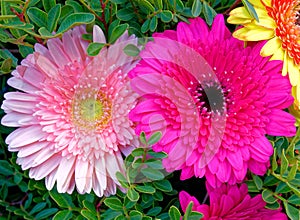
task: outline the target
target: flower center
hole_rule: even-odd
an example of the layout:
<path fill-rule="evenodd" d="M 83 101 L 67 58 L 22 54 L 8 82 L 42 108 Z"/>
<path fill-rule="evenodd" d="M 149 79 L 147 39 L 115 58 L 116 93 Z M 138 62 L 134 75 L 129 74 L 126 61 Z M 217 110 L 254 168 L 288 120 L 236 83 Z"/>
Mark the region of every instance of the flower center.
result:
<path fill-rule="evenodd" d="M 196 87 L 194 97 L 196 99 L 197 105 L 200 111 L 200 114 L 211 114 L 211 112 L 215 113 L 220 114 L 224 113 L 226 107 L 225 96 L 224 98 L 225 93 L 223 88 L 222 87 L 218 82 L 213 81 L 211 82 L 205 82 L 202 84 L 198 84 Z"/>
<path fill-rule="evenodd" d="M 111 118 L 111 107 L 112 105 L 109 99 L 102 92 L 98 91 L 87 91 L 83 90 L 78 92 L 76 92 L 73 99 L 72 104 L 72 121 L 76 128 L 80 131 L 95 131 L 100 130 L 106 127 L 109 122 Z"/>

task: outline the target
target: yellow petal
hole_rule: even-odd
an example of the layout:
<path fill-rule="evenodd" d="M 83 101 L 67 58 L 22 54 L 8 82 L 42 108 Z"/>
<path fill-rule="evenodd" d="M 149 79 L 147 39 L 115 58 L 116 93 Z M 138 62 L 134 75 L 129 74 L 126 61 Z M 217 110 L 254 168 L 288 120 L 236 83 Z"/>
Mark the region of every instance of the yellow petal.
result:
<path fill-rule="evenodd" d="M 249 29 L 248 27 L 244 27 L 244 28 L 239 29 L 233 33 L 233 36 L 241 40 L 248 41 L 255 41 L 266 40 L 270 39 L 274 37 L 274 32 L 273 30 L 260 27 L 253 28 Z"/>
<path fill-rule="evenodd" d="M 281 40 L 277 37 L 273 37 L 275 38 L 270 39 L 263 47 L 261 50 L 260 54 L 263 56 L 268 56 L 273 55 L 276 51 L 280 49 L 282 44 Z"/>
<path fill-rule="evenodd" d="M 299 80 L 299 76 L 300 72 L 299 70 L 299 66 L 295 64 L 294 60 L 292 58 L 288 57 L 287 60 L 287 68 L 288 68 L 287 70 L 289 74 L 290 81 L 292 85 L 292 86 L 296 86 L 298 84 Z"/>
<path fill-rule="evenodd" d="M 248 0 L 255 8 L 256 10 L 256 7 L 263 8 L 264 8 L 264 6 L 261 2 L 260 0 Z M 264 1 L 265 3 L 268 1 Z"/>
<path fill-rule="evenodd" d="M 254 20 L 249 14 L 247 10 L 243 7 L 240 7 L 235 9 L 230 12 L 230 16 L 228 17 L 227 22 L 233 24 L 243 24 L 251 22 L 253 20 Z"/>
<path fill-rule="evenodd" d="M 284 51 L 281 46 L 274 54 L 271 58 L 270 60 L 284 60 Z"/>
<path fill-rule="evenodd" d="M 286 51 L 284 51 L 283 62 L 283 64 L 282 75 L 285 76 L 287 75 L 288 67 L 288 56 Z"/>

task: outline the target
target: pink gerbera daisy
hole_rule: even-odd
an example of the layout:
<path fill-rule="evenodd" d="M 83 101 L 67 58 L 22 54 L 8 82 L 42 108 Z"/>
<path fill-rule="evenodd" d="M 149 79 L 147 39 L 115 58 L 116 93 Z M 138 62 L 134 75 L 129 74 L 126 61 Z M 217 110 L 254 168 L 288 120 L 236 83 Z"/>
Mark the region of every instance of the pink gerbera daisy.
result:
<path fill-rule="evenodd" d="M 191 196 L 185 191 L 180 192 L 179 197 L 180 203 L 183 211 L 185 212 L 187 207 L 191 201 L 193 202 L 193 206 L 192 210 L 202 213 L 204 215 L 202 219 L 205 220 L 213 219 L 218 220 L 244 220 L 248 219 L 255 220 L 283 220 L 287 219 L 287 216 L 281 212 L 281 208 L 276 210 L 272 210 L 265 208 L 266 204 L 263 200 L 261 195 L 257 195 L 254 197 L 252 199 L 248 193 L 248 189 L 246 184 L 242 184 L 241 186 L 234 185 L 230 185 L 222 184 L 219 188 L 213 189 L 208 189 L 211 187 L 207 187 L 210 201 L 210 205 L 203 204 L 201 205 L 195 197 Z"/>
<path fill-rule="evenodd" d="M 147 135 L 158 130 L 163 132 L 163 138 L 154 146 L 154 150 L 168 152 L 168 157 L 162 162 L 168 171 L 182 170 L 181 179 L 186 179 L 194 176 L 201 177 L 205 175 L 211 185 L 216 186 L 224 182 L 234 184 L 243 180 L 248 169 L 259 176 L 264 174 L 269 164 L 269 158 L 273 152 L 273 147 L 265 136 L 267 134 L 272 135 L 293 136 L 296 130 L 294 126 L 295 118 L 283 110 L 292 104 L 291 87 L 289 80 L 281 75 L 282 61 L 267 61 L 270 59 L 261 57 L 259 53 L 263 43 L 250 47 L 244 48 L 243 42 L 234 39 L 226 27 L 222 15 L 217 15 L 210 30 L 201 18 L 192 19 L 189 24 L 182 22 L 178 24 L 177 31 L 166 31 L 161 34 L 154 34 L 154 42 L 149 42 L 141 54 L 142 59 L 136 67 L 130 73 L 132 88 L 144 98 L 130 113 L 130 119 L 137 123 L 136 134 L 145 131 Z"/>
<path fill-rule="evenodd" d="M 17 163 L 21 165 L 23 170 L 30 169 L 29 176 L 37 180 L 45 178 L 46 186 L 48 190 L 52 189 L 56 181 L 58 192 L 62 193 L 66 192 L 70 193 L 76 188 L 79 193 L 88 193 L 92 190 L 99 196 L 114 194 L 119 184 L 115 176 L 117 171 L 123 171 L 123 161 L 121 152 L 127 155 L 138 143 L 128 113 L 136 104 L 137 95 L 130 88 L 127 72 L 136 64 L 134 58 L 126 56 L 122 50 L 128 43 L 137 45 L 137 39 L 125 33 L 115 44 L 105 48 L 96 57 L 89 57 L 86 52 L 88 43 L 82 39 L 82 34 L 86 33 L 83 25 L 67 32 L 59 39 L 50 39 L 47 43 L 47 48 L 39 44 L 35 44 L 35 52 L 22 61 L 20 66 L 12 73 L 13 77 L 8 80 L 9 85 L 20 91 L 6 93 L 2 107 L 6 114 L 1 121 L 4 126 L 19 127 L 7 137 L 6 142 L 10 151 L 18 153 Z M 93 35 L 94 42 L 106 43 L 103 32 L 98 26 L 94 26 Z"/>

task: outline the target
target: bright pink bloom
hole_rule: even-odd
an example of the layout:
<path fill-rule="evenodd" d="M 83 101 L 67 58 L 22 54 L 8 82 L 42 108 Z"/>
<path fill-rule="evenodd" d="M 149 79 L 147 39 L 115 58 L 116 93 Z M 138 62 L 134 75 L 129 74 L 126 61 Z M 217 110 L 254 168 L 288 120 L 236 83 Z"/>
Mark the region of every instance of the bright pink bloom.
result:
<path fill-rule="evenodd" d="M 216 186 L 224 182 L 234 184 L 243 180 L 248 169 L 257 175 L 263 175 L 269 165 L 269 159 L 273 152 L 273 147 L 265 136 L 266 134 L 273 135 L 291 136 L 295 135 L 295 118 L 283 110 L 292 104 L 291 87 L 288 78 L 281 76 L 282 63 L 278 61 L 267 61 L 270 59 L 261 57 L 259 52 L 264 43 L 245 48 L 243 42 L 234 39 L 226 27 L 222 16 L 218 15 L 215 19 L 210 30 L 201 18 L 191 19 L 189 24 L 182 22 L 178 24 L 177 31 L 166 31 L 161 34 L 154 34 L 154 42 L 149 42 L 141 54 L 142 59 L 139 63 L 129 74 L 133 89 L 143 97 L 140 103 L 130 112 L 130 119 L 137 123 L 136 134 L 145 131 L 147 135 L 155 131 L 163 131 L 163 136 L 159 143 L 154 146 L 154 150 L 168 152 L 168 157 L 162 162 L 168 171 L 182 170 L 181 179 L 186 179 L 194 176 L 201 177 L 205 176 L 212 186 Z"/>
<path fill-rule="evenodd" d="M 281 208 L 277 210 L 272 210 L 265 208 L 266 204 L 263 200 L 261 195 L 257 195 L 252 198 L 248 193 L 248 189 L 246 184 L 242 184 L 241 186 L 234 185 L 230 185 L 222 184 L 219 188 L 215 188 L 209 189 L 211 187 L 207 187 L 210 202 L 210 205 L 203 204 L 201 205 L 195 197 L 189 195 L 187 192 L 183 191 L 179 193 L 179 198 L 182 209 L 185 213 L 187 207 L 192 200 L 193 206 L 192 210 L 202 213 L 204 216 L 201 220 L 248 220 L 270 220 L 268 219 L 277 220 L 286 220 L 287 216 L 281 212 Z"/>
<path fill-rule="evenodd" d="M 86 52 L 88 43 L 82 39 L 82 34 L 86 33 L 83 25 L 67 32 L 59 39 L 50 39 L 47 44 L 47 48 L 39 44 L 35 44 L 35 52 L 22 61 L 20 66 L 12 73 L 13 77 L 9 79 L 8 84 L 21 92 L 7 92 L 2 107 L 6 113 L 1 122 L 4 125 L 12 127 L 20 127 L 10 134 L 6 140 L 10 151 L 18 152 L 17 163 L 21 165 L 23 170 L 30 169 L 29 176 L 37 180 L 45 178 L 47 189 L 52 189 L 56 181 L 58 192 L 66 192 L 70 193 L 76 188 L 79 193 L 89 193 L 92 189 L 98 196 L 114 194 L 119 184 L 115 176 L 117 171 L 123 171 L 123 164 L 122 153 L 127 154 L 138 144 L 128 113 L 136 104 L 137 95 L 131 90 L 127 73 L 136 63 L 135 59 L 124 54 L 123 49 L 128 43 L 137 45 L 137 40 L 134 36 L 129 37 L 126 32 L 116 43 L 108 48 L 103 48 L 98 56 L 89 57 Z M 94 42 L 106 43 L 103 31 L 95 25 L 93 33 Z"/>

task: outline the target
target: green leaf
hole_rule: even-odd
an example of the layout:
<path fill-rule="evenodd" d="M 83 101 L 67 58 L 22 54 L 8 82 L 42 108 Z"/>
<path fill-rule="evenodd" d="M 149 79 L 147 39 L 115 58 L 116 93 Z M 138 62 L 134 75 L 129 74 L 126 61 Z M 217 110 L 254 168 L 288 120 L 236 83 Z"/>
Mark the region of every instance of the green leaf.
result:
<path fill-rule="evenodd" d="M 88 210 L 83 209 L 83 211 L 82 209 L 80 213 L 87 219 L 90 220 L 97 220 L 97 218 L 95 214 L 96 213 L 93 213 Z"/>
<path fill-rule="evenodd" d="M 122 186 L 122 187 L 126 188 L 130 187 L 128 185 L 128 182 L 124 175 L 120 172 L 118 171 L 116 174 L 116 176 L 118 180 Z"/>
<path fill-rule="evenodd" d="M 9 58 L 5 59 L 2 63 L 1 67 L 1 71 L 3 71 L 5 73 L 9 73 L 11 69 L 13 61 L 11 58 Z"/>
<path fill-rule="evenodd" d="M 83 203 L 84 207 L 96 215 L 96 211 L 97 212 L 94 204 L 86 200 L 84 200 Z"/>
<path fill-rule="evenodd" d="M 202 10 L 202 4 L 200 0 L 194 0 L 192 7 L 192 10 L 191 10 L 193 17 L 198 17 L 200 14 Z"/>
<path fill-rule="evenodd" d="M 83 12 L 83 8 L 81 4 L 76 1 L 71 0 L 67 0 L 66 3 L 66 5 L 71 5 L 69 6 L 73 7 L 74 11 L 77 12 Z"/>
<path fill-rule="evenodd" d="M 93 42 L 89 44 L 87 48 L 87 52 L 89 56 L 95 56 L 99 54 L 101 50 L 106 44 L 104 43 Z"/>
<path fill-rule="evenodd" d="M 149 27 L 151 32 L 154 32 L 156 30 L 158 22 L 157 16 L 156 16 L 152 17 L 152 18 L 150 22 L 150 26 Z"/>
<path fill-rule="evenodd" d="M 73 213 L 72 215 L 72 211 L 68 210 L 64 210 L 57 212 L 53 218 L 52 220 L 67 220 L 72 219 Z"/>
<path fill-rule="evenodd" d="M 122 20 L 123 21 L 128 21 L 132 19 L 135 15 L 132 8 L 128 9 L 129 8 L 125 8 L 118 10 L 116 15 L 118 19 Z"/>
<path fill-rule="evenodd" d="M 142 7 L 140 8 L 146 12 L 144 13 L 150 13 L 155 11 L 155 9 L 149 1 L 145 0 L 139 0 L 139 6 Z"/>
<path fill-rule="evenodd" d="M 38 31 L 41 36 L 49 37 L 53 36 L 45 27 L 41 27 L 41 29 L 40 27 Z"/>
<path fill-rule="evenodd" d="M 21 45 L 17 46 L 19 47 L 19 51 L 23 58 L 27 57 L 28 55 L 33 53 L 33 48 L 27 46 Z"/>
<path fill-rule="evenodd" d="M 150 26 L 150 19 L 147 19 L 143 24 L 141 28 L 141 32 L 144 33 L 145 33 L 149 30 Z"/>
<path fill-rule="evenodd" d="M 163 9 L 163 4 L 162 0 L 154 0 L 154 3 L 155 7 L 159 9 L 159 10 Z"/>
<path fill-rule="evenodd" d="M 268 176 L 264 179 L 264 185 L 267 186 L 271 186 L 276 185 L 281 181 L 279 180 L 275 177 L 272 175 Z"/>
<path fill-rule="evenodd" d="M 167 180 L 160 180 L 162 181 L 157 181 L 153 182 L 153 185 L 158 189 L 165 192 L 171 192 L 173 190 L 172 187 L 171 183 Z"/>
<path fill-rule="evenodd" d="M 95 16 L 93 14 L 89 13 L 75 13 L 67 16 L 62 22 L 57 32 L 58 33 L 62 33 L 66 31 L 72 27 L 76 25 L 84 24 L 88 24 L 94 21 L 95 20 Z"/>
<path fill-rule="evenodd" d="M 156 189 L 155 191 L 155 188 L 149 185 L 143 185 L 145 186 L 139 185 L 138 185 L 134 188 L 138 191 L 144 193 L 152 194 L 155 193 Z"/>
<path fill-rule="evenodd" d="M 64 19 L 68 16 L 74 13 L 74 10 L 71 6 L 67 5 L 63 5 L 61 9 L 61 13 L 60 17 L 58 21 L 59 24 L 61 24 Z"/>
<path fill-rule="evenodd" d="M 163 169 L 162 161 L 160 160 L 155 159 L 151 158 L 152 159 L 148 159 L 145 163 L 148 167 L 155 169 Z"/>
<path fill-rule="evenodd" d="M 254 175 L 252 176 L 255 184 L 258 190 L 261 190 L 263 185 L 263 182 L 259 176 Z"/>
<path fill-rule="evenodd" d="M 163 10 L 160 14 L 160 17 L 163 22 L 167 23 L 171 21 L 173 17 L 173 15 L 171 11 L 167 10 Z"/>
<path fill-rule="evenodd" d="M 299 206 L 300 204 L 300 197 L 297 196 L 297 195 L 293 195 L 289 197 L 287 201 L 292 204 L 297 205 Z"/>
<path fill-rule="evenodd" d="M 112 33 L 109 40 L 109 44 L 110 42 L 111 44 L 115 42 L 126 30 L 129 26 L 128 24 L 123 24 L 116 26 L 112 31 Z"/>
<path fill-rule="evenodd" d="M 56 0 L 42 0 L 43 6 L 46 12 L 47 12 L 56 5 Z"/>
<path fill-rule="evenodd" d="M 34 7 L 32 7 L 28 9 L 27 12 L 28 17 L 39 27 L 47 27 L 47 20 L 48 18 L 47 13 L 46 13 L 38 8 Z"/>
<path fill-rule="evenodd" d="M 49 191 L 49 194 L 52 199 L 56 202 L 59 207 L 66 208 L 71 208 L 75 206 L 72 201 L 72 199 L 70 195 L 64 193 L 63 195 L 63 193 L 59 193 L 55 190 L 51 190 L 53 191 Z"/>
<path fill-rule="evenodd" d="M 4 176 L 14 175 L 12 174 L 14 174 L 14 172 L 11 167 L 9 163 L 7 162 L 9 161 L 1 160 L 0 161 L 0 174 Z"/>
<path fill-rule="evenodd" d="M 214 18 L 217 14 L 214 9 L 210 7 L 206 1 L 203 1 L 203 13 L 207 24 L 210 25 L 212 24 Z"/>
<path fill-rule="evenodd" d="M 285 150 L 283 148 L 282 150 L 281 159 L 280 174 L 281 176 L 287 171 L 289 163 L 287 159 L 285 154 Z"/>
<path fill-rule="evenodd" d="M 277 148 L 274 148 L 274 152 L 272 158 L 272 170 L 275 171 L 276 171 L 277 167 L 278 169 L 277 158 Z"/>
<path fill-rule="evenodd" d="M 264 191 L 263 189 L 262 196 L 263 200 L 267 203 L 271 204 L 276 202 L 277 200 L 278 199 L 274 198 L 272 191 L 271 191 L 267 189 L 265 189 Z"/>
<path fill-rule="evenodd" d="M 61 4 L 58 4 L 56 5 L 52 8 L 51 9 L 48 14 L 48 18 L 47 25 L 49 32 L 51 32 L 51 33 L 56 29 L 58 22 L 61 12 Z"/>
<path fill-rule="evenodd" d="M 276 188 L 275 192 L 278 193 L 286 193 L 291 191 L 290 187 L 285 183 L 284 182 L 280 182 Z"/>
<path fill-rule="evenodd" d="M 162 133 L 160 132 L 154 132 L 156 133 L 152 134 L 148 141 L 148 145 L 150 145 L 150 146 L 155 144 L 156 143 L 161 139 L 162 135 Z"/>
<path fill-rule="evenodd" d="M 153 150 L 149 150 L 148 153 L 148 155 L 154 158 L 157 158 L 162 159 L 167 157 L 167 154 L 164 152 L 154 152 Z"/>
<path fill-rule="evenodd" d="M 247 0 L 242 0 L 242 2 L 244 5 L 246 9 L 250 15 L 251 17 L 255 18 L 256 21 L 259 22 L 259 18 L 254 8 L 251 3 Z"/>
<path fill-rule="evenodd" d="M 146 214 L 150 216 L 157 216 L 162 210 L 162 208 L 160 207 L 154 207 L 150 209 Z"/>
<path fill-rule="evenodd" d="M 38 212 L 42 210 L 46 207 L 47 203 L 43 202 L 44 203 L 39 203 L 35 205 L 29 213 L 29 215 L 33 215 L 33 214 Z"/>
<path fill-rule="evenodd" d="M 276 210 L 280 208 L 281 207 L 279 202 L 277 200 L 275 203 L 265 205 L 267 206 L 265 207 L 272 210 Z"/>
<path fill-rule="evenodd" d="M 124 49 L 123 48 L 124 53 L 128 55 L 129 56 L 138 56 L 140 52 L 139 48 L 133 44 L 129 44 L 127 45 L 126 45 Z"/>
<path fill-rule="evenodd" d="M 147 145 L 146 135 L 145 132 L 142 131 L 139 137 L 139 138 L 141 142 L 142 143 L 146 145 Z"/>
<path fill-rule="evenodd" d="M 127 193 L 127 197 L 132 201 L 134 201 L 132 202 L 138 201 L 139 197 L 139 194 L 133 189 L 129 189 Z"/>
<path fill-rule="evenodd" d="M 162 180 L 164 178 L 164 174 L 161 172 L 157 170 L 150 168 L 145 168 L 141 169 L 141 171 L 143 174 L 144 175 L 151 180 Z"/>
<path fill-rule="evenodd" d="M 138 148 L 134 149 L 131 153 L 134 157 L 142 156 L 145 152 L 145 149 L 143 148 Z"/>
<path fill-rule="evenodd" d="M 286 212 L 290 219 L 295 220 L 296 220 L 300 219 L 300 210 L 297 208 L 296 208 L 293 206 L 284 201 L 284 205 Z"/>
<path fill-rule="evenodd" d="M 132 210 L 131 212 L 130 210 L 129 217 L 130 215 L 130 220 L 142 220 L 142 217 L 144 215 L 140 212 L 136 210 Z"/>
<path fill-rule="evenodd" d="M 180 212 L 177 207 L 173 206 L 171 206 L 168 213 L 169 213 L 170 220 L 180 220 L 181 215 Z"/>
<path fill-rule="evenodd" d="M 45 219 L 56 213 L 58 210 L 57 208 L 48 208 L 50 209 L 46 209 L 37 214 L 35 217 L 36 220 L 43 219 Z"/>
<path fill-rule="evenodd" d="M 192 211 L 189 216 L 188 219 L 189 220 L 198 220 L 202 218 L 203 216 L 203 214 L 199 212 L 193 211 Z"/>
<path fill-rule="evenodd" d="M 113 210 L 119 211 L 123 210 L 123 206 L 121 200 L 116 197 L 108 197 L 110 198 L 106 198 L 104 201 L 105 205 L 112 209 Z"/>
<path fill-rule="evenodd" d="M 294 179 L 296 175 L 298 168 L 298 162 L 296 162 L 291 168 L 289 172 L 288 173 L 287 180 L 290 181 Z"/>
<path fill-rule="evenodd" d="M 188 206 L 185 211 L 184 220 L 188 220 L 189 215 L 191 214 L 194 203 L 192 201 L 190 202 L 189 202 Z"/>

